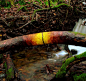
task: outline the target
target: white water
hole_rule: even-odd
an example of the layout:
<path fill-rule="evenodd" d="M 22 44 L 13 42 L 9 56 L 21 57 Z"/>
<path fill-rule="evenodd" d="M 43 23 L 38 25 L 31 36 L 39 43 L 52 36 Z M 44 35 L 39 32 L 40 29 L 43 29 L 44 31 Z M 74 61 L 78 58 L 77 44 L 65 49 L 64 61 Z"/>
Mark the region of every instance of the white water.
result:
<path fill-rule="evenodd" d="M 76 24 L 73 30 L 74 32 L 85 33 L 86 35 L 86 24 L 85 26 L 81 24 L 85 23 L 83 22 L 86 21 L 86 19 L 79 19 L 78 23 L 77 21 Z M 86 51 L 86 47 L 78 46 L 72 45 L 68 45 L 68 46 L 70 50 L 73 49 L 77 50 L 77 54 L 74 55 L 78 55 Z M 53 54 L 56 56 L 52 59 L 48 59 L 48 60 L 52 60 L 56 61 L 56 59 L 57 59 L 63 56 L 63 57 L 69 53 L 64 50 L 62 50 Z"/>
<path fill-rule="evenodd" d="M 72 45 L 68 45 L 69 49 L 69 50 L 74 49 L 77 51 L 77 54 L 75 54 L 72 56 L 78 55 L 86 51 L 86 47 L 78 46 Z M 52 54 L 54 54 L 54 55 L 56 56 L 47 60 L 51 60 L 55 61 L 61 57 L 63 57 L 68 54 L 68 52 L 64 50 L 62 50 L 60 51 Z"/>
<path fill-rule="evenodd" d="M 86 25 L 83 25 L 86 20 L 86 19 L 79 19 L 78 23 L 77 21 L 76 24 L 73 30 L 75 32 L 83 33 L 86 34 Z"/>

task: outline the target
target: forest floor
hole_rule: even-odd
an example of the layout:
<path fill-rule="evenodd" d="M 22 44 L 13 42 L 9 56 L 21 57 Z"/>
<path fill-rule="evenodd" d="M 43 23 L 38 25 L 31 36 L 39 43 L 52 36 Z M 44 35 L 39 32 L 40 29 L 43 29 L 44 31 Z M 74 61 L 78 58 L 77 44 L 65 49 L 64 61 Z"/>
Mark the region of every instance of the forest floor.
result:
<path fill-rule="evenodd" d="M 1 41 L 15 37 L 24 35 L 36 33 L 50 31 L 72 31 L 74 27 L 76 20 L 77 22 L 79 18 L 85 18 L 86 16 L 85 12 L 86 11 L 82 10 L 83 13 L 81 13 L 77 11 L 76 13 L 70 8 L 64 5 L 65 6 L 60 6 L 59 9 L 47 10 L 43 10 L 39 12 L 37 12 L 33 19 L 36 21 L 31 22 L 33 12 L 37 9 L 45 8 L 47 6 L 44 6 L 40 7 L 38 3 L 38 5 L 30 4 L 28 4 L 21 6 L 18 4 L 17 3 L 17 7 L 12 7 L 9 9 L 1 8 L 0 15 L 0 41 Z M 13 60 L 13 62 L 16 68 L 17 69 L 20 76 L 21 81 L 49 81 L 53 78 L 60 68 L 62 64 L 62 61 L 67 58 L 67 57 L 68 56 L 64 57 L 54 60 L 49 60 L 47 59 L 54 58 L 54 55 L 51 54 L 58 52 L 59 51 L 58 49 L 54 50 L 57 46 L 58 45 L 42 45 L 44 46 L 23 47 L 16 49 L 8 51 L 5 53 L 10 53 Z M 73 66 L 67 74 L 65 80 L 66 81 L 73 81 L 73 77 L 71 74 L 71 72 L 76 71 L 75 73 L 79 74 L 84 72 L 85 74 L 86 72 L 85 66 L 86 68 L 85 62 L 84 62 Z M 51 72 L 48 72 L 46 65 L 48 65 L 51 70 Z M 0 79 L 2 80 L 5 81 L 5 78 Z M 78 4 L 79 8 L 81 4 Z M 26 6 L 27 9 L 26 10 L 24 6 Z M 0 71 L 1 74 L 3 72 L 1 71 Z M 52 80 L 55 81 L 55 80 L 56 79 Z M 17 81 L 17 79 L 15 80 Z M 81 71 L 83 72 L 80 72 Z"/>

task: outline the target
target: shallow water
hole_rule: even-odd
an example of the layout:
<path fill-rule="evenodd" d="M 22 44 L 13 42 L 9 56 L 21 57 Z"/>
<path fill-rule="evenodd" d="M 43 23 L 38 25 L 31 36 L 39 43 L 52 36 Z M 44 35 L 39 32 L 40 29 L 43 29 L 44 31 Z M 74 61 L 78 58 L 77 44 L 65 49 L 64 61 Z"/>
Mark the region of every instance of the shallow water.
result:
<path fill-rule="evenodd" d="M 16 68 L 18 69 L 20 77 L 22 80 L 38 81 L 48 81 L 52 79 L 58 71 L 60 68 L 62 64 L 62 61 L 66 59 L 67 59 L 67 57 L 63 57 L 68 54 L 65 50 L 58 51 L 57 49 L 53 51 L 53 49 L 57 48 L 55 47 L 49 50 L 51 51 L 48 52 L 46 51 L 47 47 L 37 46 L 39 47 L 29 49 L 29 48 L 25 50 L 25 49 L 21 51 L 16 53 L 12 56 L 14 56 L 13 60 L 14 58 L 14 63 Z M 85 47 L 70 45 L 68 45 L 68 46 L 71 51 L 71 49 L 75 49 L 79 52 L 77 54 L 83 53 L 86 49 Z M 46 71 L 46 64 L 48 64 L 52 71 L 53 70 L 55 71 L 53 72 L 48 75 Z M 48 58 L 48 55 L 51 55 L 51 58 Z M 61 48 L 63 48 L 62 45 Z"/>

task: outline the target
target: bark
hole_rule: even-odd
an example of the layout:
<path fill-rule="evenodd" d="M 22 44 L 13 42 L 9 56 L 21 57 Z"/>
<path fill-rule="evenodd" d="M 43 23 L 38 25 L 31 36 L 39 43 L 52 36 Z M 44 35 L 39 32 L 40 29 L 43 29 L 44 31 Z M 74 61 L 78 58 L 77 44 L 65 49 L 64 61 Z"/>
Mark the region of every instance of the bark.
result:
<path fill-rule="evenodd" d="M 53 31 L 49 32 L 44 32 L 32 34 L 21 36 L 9 39 L 2 41 L 0 41 L 0 53 L 4 52 L 8 50 L 10 50 L 14 48 L 18 48 L 24 46 L 22 47 L 27 46 L 39 45 L 48 44 L 68 44 L 73 45 L 82 46 L 86 47 L 86 35 L 84 34 L 77 33 L 66 31 Z"/>

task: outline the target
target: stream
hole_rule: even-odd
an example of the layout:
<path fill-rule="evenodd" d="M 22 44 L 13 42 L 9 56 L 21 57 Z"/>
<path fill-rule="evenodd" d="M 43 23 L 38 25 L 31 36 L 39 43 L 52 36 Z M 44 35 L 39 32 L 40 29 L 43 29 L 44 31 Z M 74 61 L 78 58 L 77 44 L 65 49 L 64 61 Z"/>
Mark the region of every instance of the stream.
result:
<path fill-rule="evenodd" d="M 79 18 L 78 23 L 77 21 L 73 29 L 74 32 L 77 32 L 86 34 L 86 19 L 85 18 L 83 19 Z M 68 46 L 71 52 L 72 48 L 73 49 L 77 51 L 77 54 L 76 55 L 80 54 L 86 51 L 86 47 L 78 46 L 72 45 L 68 45 Z M 59 55 L 63 55 L 63 56 L 67 54 L 69 54 L 64 50 L 59 51 L 61 52 L 56 53 L 57 58 Z"/>
<path fill-rule="evenodd" d="M 86 34 L 86 19 L 85 18 L 83 19 L 79 18 L 78 22 L 76 22 L 76 23 L 73 30 L 75 32 L 83 33 Z M 82 53 L 86 51 L 86 47 L 79 46 L 69 45 L 68 46 L 70 50 L 73 49 L 77 50 L 77 55 Z"/>
<path fill-rule="evenodd" d="M 21 80 L 22 81 L 50 81 L 55 75 L 61 67 L 62 65 L 62 61 L 66 60 L 68 57 L 68 53 L 65 49 L 65 44 L 59 44 L 55 45 L 48 46 L 48 45 L 37 46 L 25 47 L 24 49 L 18 50 L 14 50 L 12 57 L 14 65 L 15 65 L 15 67 L 18 71 L 18 76 Z M 75 32 L 86 33 L 85 31 L 85 27 L 86 27 L 84 23 L 84 26 L 82 25 L 84 21 L 85 23 L 86 19 L 81 19 L 81 17 L 77 23 L 76 21 L 76 24 L 73 30 Z M 77 52 L 77 54 L 75 54 L 72 56 L 80 54 L 86 51 L 86 47 L 72 45 L 68 45 L 70 51 L 72 50 L 76 50 Z M 48 71 L 46 65 L 48 65 L 51 71 L 51 72 Z M 60 52 L 57 48 L 58 45 L 61 49 L 61 50 Z M 68 81 L 70 80 L 65 80 Z M 48 47 L 48 51 L 47 49 Z"/>
<path fill-rule="evenodd" d="M 62 61 L 68 58 L 65 56 L 69 54 L 67 53 L 69 52 L 65 51 L 64 46 L 64 44 L 58 44 L 58 46 L 63 50 L 59 51 L 55 48 L 57 47 L 55 46 L 52 48 L 50 48 L 50 51 L 46 51 L 47 47 L 45 46 L 34 46 L 34 48 L 28 48 L 25 50 L 23 50 L 20 52 L 17 51 L 14 55 L 14 63 L 16 68 L 18 69 L 20 77 L 22 80 L 33 81 L 49 81 L 53 78 L 60 68 L 62 64 Z M 86 26 L 82 26 L 83 22 L 86 21 L 86 19 L 79 19 L 78 23 L 77 21 L 76 24 L 73 30 L 75 32 L 86 33 L 85 30 L 85 28 Z M 76 55 L 80 54 L 86 51 L 86 47 L 77 46 L 73 45 L 68 45 L 68 46 L 71 52 L 72 48 L 73 49 L 77 51 L 77 54 L 74 55 Z M 55 70 L 54 71 L 48 74 L 46 69 L 46 65 L 48 64 L 51 70 Z"/>
<path fill-rule="evenodd" d="M 12 20 L 10 19 L 6 19 L 7 23 L 4 22 L 4 20 L 2 19 L 0 27 L 2 36 L 0 40 L 4 40 L 10 38 L 12 38 L 18 36 L 26 35 L 40 32 L 49 31 L 57 31 L 61 30 L 65 31 L 72 31 L 86 34 L 86 18 L 82 19 L 81 17 L 77 22 L 75 22 L 80 16 L 77 14 L 71 12 L 75 12 L 71 9 L 69 8 L 64 5 L 61 8 L 60 6 L 57 10 L 59 11 L 53 10 L 52 10 L 48 12 L 48 10 L 45 11 L 45 10 L 41 12 L 37 12 L 36 19 L 37 21 L 30 24 L 30 22 L 27 26 L 26 24 L 28 24 L 24 21 L 28 21 L 27 20 L 26 16 L 31 22 L 31 15 L 30 17 L 26 15 L 30 15 L 29 14 L 24 12 L 27 11 L 23 9 L 23 6 L 17 13 L 13 14 L 10 14 L 17 11 L 17 8 L 12 8 L 9 10 L 4 10 L 2 7 L 1 14 L 2 12 L 1 16 L 2 18 L 4 17 L 9 18 L 9 16 L 13 16 Z M 5 53 L 7 54 L 9 53 L 15 67 L 14 69 L 16 72 L 16 76 L 14 80 L 10 80 L 13 81 L 51 81 L 55 76 L 57 72 L 58 72 L 62 65 L 62 62 L 67 59 L 69 55 L 68 53 L 65 49 L 65 44 L 48 44 L 51 46 L 45 45 L 32 46 L 24 47 L 24 46 L 19 48 L 18 50 L 16 47 L 16 49 L 8 51 Z M 78 55 L 86 51 L 86 47 L 72 45 L 68 45 L 68 47 L 70 51 L 74 50 L 77 52 L 72 56 Z M 0 70 L 0 81 L 6 81 L 6 75 L 4 70 L 4 73 Z M 35 10 L 35 6 L 33 4 L 29 4 L 32 6 L 26 5 L 30 13 L 31 10 L 30 16 L 31 14 Z M 68 74 L 67 72 L 66 76 L 69 77 L 65 80 L 63 81 L 70 81 L 74 78 L 70 76 L 71 72 Z M 25 15 L 25 17 L 21 19 L 19 18 L 13 18 L 18 16 L 21 17 L 21 15 Z M 77 67 L 73 68 L 74 70 L 71 71 L 75 72 L 78 70 L 77 68 L 79 64 L 78 63 Z M 79 68 L 84 74 L 83 69 L 80 68 L 84 66 L 82 66 Z M 61 51 L 59 51 L 58 47 L 61 48 Z M 78 8 L 80 6 L 76 4 L 75 4 Z M 84 67 L 85 69 L 85 74 L 86 72 L 86 67 Z M 5 24 L 4 26 L 2 22 L 3 21 Z M 9 29 L 8 30 L 4 31 L 5 29 Z M 82 3 L 85 5 L 86 5 L 86 3 Z M 82 4 L 80 8 L 81 10 L 82 6 Z M 10 24 L 10 27 L 7 26 Z M 69 0 L 65 0 L 66 2 Z M 70 0 L 71 1 L 70 6 L 72 2 L 72 1 Z M 56 81 L 58 80 L 54 80 L 52 81 Z M 42 7 L 45 8 L 46 6 Z M 18 20 L 17 21 L 17 22 L 14 21 Z M 12 28 L 12 29 L 10 28 L 11 26 Z M 43 40 L 41 41 L 45 42 Z M 83 63 L 86 64 L 86 62 Z M 0 66 L 3 67 L 3 66 L 4 65 Z M 16 15 L 14 16 L 11 15 Z M 12 27 L 11 25 L 12 22 Z M 76 1 L 78 0 L 74 0 Z M 38 7 L 37 9 L 39 9 Z M 8 13 L 9 11 L 9 15 Z M 46 16 L 46 20 L 45 18 Z M 74 25 L 75 23 L 75 27 Z M 3 36 L 2 34 L 3 32 Z M 43 36 L 41 37 L 43 38 Z M 78 74 L 77 72 L 76 74 Z M 86 10 L 86 7 L 85 8 Z M 5 13 L 2 13 L 3 12 Z M 20 14 L 21 13 L 23 14 Z M 82 17 L 82 14 L 81 15 Z M 34 17 L 35 19 L 35 16 Z M 50 21 L 47 21 L 48 20 Z M 26 25 L 23 25 L 24 24 Z"/>
<path fill-rule="evenodd" d="M 73 30 L 75 32 L 83 33 L 86 34 L 86 19 L 81 19 L 81 17 L 77 23 L 76 21 L 76 24 Z"/>

